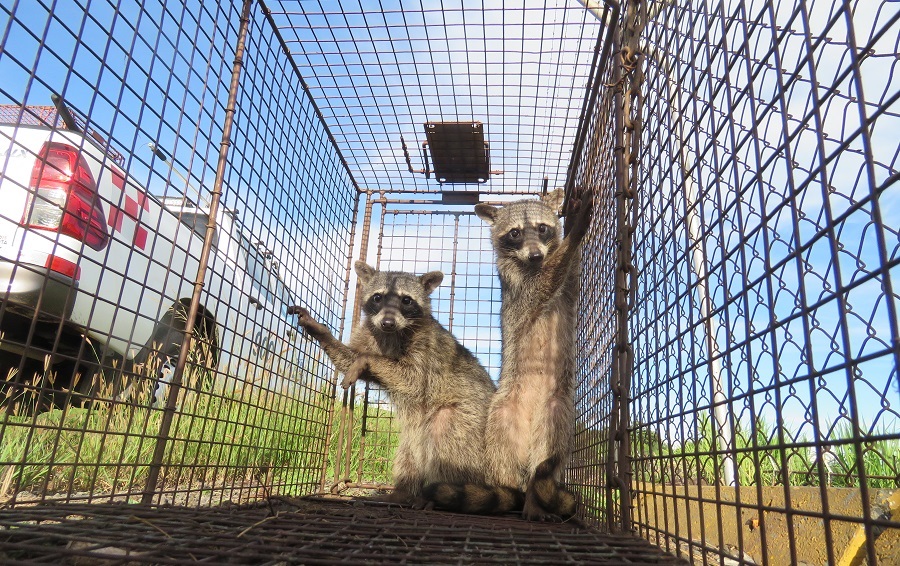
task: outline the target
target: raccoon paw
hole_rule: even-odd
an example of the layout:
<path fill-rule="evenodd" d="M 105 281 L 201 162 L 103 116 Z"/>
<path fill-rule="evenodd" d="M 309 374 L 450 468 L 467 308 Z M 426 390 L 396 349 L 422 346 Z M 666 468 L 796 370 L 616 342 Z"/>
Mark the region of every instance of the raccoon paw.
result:
<path fill-rule="evenodd" d="M 351 387 L 358 380 L 360 372 L 355 372 L 352 366 L 347 372 L 344 377 L 341 383 L 342 389 L 347 389 Z"/>
<path fill-rule="evenodd" d="M 552 522 L 556 523 L 563 522 L 562 518 L 556 514 L 548 512 L 539 505 L 532 501 L 527 501 L 522 511 L 522 517 L 526 520 L 540 522 Z"/>
<path fill-rule="evenodd" d="M 416 497 L 412 502 L 412 508 L 416 510 L 425 510 L 427 511 L 434 510 L 435 504 L 434 502 L 421 497 Z"/>
<path fill-rule="evenodd" d="M 364 357 L 360 357 L 351 365 L 345 373 L 341 386 L 345 389 L 349 388 L 352 385 L 359 379 L 364 372 L 368 371 L 369 365 L 367 361 Z"/>
<path fill-rule="evenodd" d="M 589 189 L 585 188 L 578 198 L 574 198 L 570 201 L 568 210 L 566 215 L 565 228 L 566 233 L 577 241 L 583 239 L 589 229 L 593 211 L 593 192 Z"/>
<path fill-rule="evenodd" d="M 326 336 L 329 332 L 328 328 L 314 319 L 307 309 L 301 307 L 297 309 L 298 324 L 304 328 L 309 335 L 315 338 Z"/>

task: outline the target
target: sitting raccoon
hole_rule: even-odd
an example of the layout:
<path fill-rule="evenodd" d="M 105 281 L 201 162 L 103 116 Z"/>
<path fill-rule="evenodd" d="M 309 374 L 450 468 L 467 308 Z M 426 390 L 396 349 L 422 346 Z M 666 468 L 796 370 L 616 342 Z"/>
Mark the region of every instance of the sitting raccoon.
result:
<path fill-rule="evenodd" d="M 475 206 L 475 213 L 491 226 L 491 240 L 495 250 L 502 297 L 501 313 L 502 361 L 499 389 L 492 399 L 486 426 L 486 474 L 488 486 L 432 484 L 426 487 L 426 497 L 439 508 L 474 513 L 491 513 L 503 510 L 492 506 L 498 490 L 506 491 L 511 488 L 526 492 L 522 514 L 527 519 L 540 520 L 571 516 L 575 511 L 575 497 L 559 483 L 570 455 L 574 425 L 574 364 L 575 314 L 579 285 L 580 243 L 589 228 L 592 210 L 591 194 L 586 192 L 584 202 L 574 201 L 570 210 L 569 232 L 564 239 L 557 214 L 562 196 L 561 191 L 554 191 L 541 200 L 520 200 L 499 208 L 485 204 Z"/>
<path fill-rule="evenodd" d="M 495 388 L 487 372 L 470 351 L 463 346 L 432 317 L 430 295 L 443 279 L 443 273 L 435 271 L 419 276 L 410 273 L 378 271 L 360 260 L 354 265 L 361 287 L 363 320 L 352 332 L 349 345 L 343 344 L 305 310 L 300 313 L 299 322 L 313 338 L 319 342 L 338 370 L 345 374 L 343 386 L 348 387 L 359 378 L 383 386 L 394 405 L 400 428 L 399 441 L 394 460 L 393 472 L 395 488 L 391 500 L 421 506 L 427 503 L 421 496 L 424 485 L 431 482 L 484 483 L 484 429 L 488 407 Z"/>

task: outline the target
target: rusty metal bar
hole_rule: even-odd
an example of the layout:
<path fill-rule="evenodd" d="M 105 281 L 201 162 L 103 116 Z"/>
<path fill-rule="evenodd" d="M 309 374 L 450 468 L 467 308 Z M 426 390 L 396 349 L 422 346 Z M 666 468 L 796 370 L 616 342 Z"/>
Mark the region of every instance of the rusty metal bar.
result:
<path fill-rule="evenodd" d="M 335 467 L 334 482 L 344 481 L 350 472 L 350 449 L 352 445 L 353 431 L 353 413 L 355 405 L 355 393 L 356 383 L 349 390 L 344 390 L 341 408 L 341 415 L 338 438 L 336 444 L 338 448 L 335 459 Z M 363 217 L 363 224 L 360 237 L 360 261 L 366 261 L 370 232 L 373 202 L 371 193 L 366 192 L 366 201 Z M 361 305 L 360 300 L 360 285 L 358 281 L 355 290 L 352 320 L 350 331 L 359 323 Z M 349 286 L 350 275 L 348 269 L 348 278 L 347 285 Z M 335 371 L 335 379 L 337 379 L 337 371 Z M 351 256 L 350 264 L 354 263 Z"/>
<path fill-rule="evenodd" d="M 190 350 L 195 322 L 198 312 L 212 245 L 215 238 L 216 221 L 228 159 L 228 155 L 231 143 L 230 139 L 234 116 L 247 34 L 250 22 L 250 11 L 254 0 L 245 0 L 242 9 L 231 79 L 214 185 L 210 199 L 208 219 L 198 270 L 184 332 L 184 337 L 170 385 L 169 395 L 166 402 L 141 502 L 146 505 L 152 503 L 156 488 L 180 390 L 188 354 Z"/>
<path fill-rule="evenodd" d="M 350 275 L 353 269 L 353 255 L 360 199 L 361 192 L 357 191 L 355 195 L 349 242 L 347 249 L 344 288 L 341 310 L 342 315 L 338 335 L 346 341 L 346 333 L 345 322 L 350 289 Z M 325 457 L 321 464 L 321 471 L 320 490 L 325 491 L 327 484 L 327 470 L 329 458 Z M 326 439 L 331 439 L 335 418 L 333 410 L 326 429 Z M 338 373 L 336 369 L 332 374 L 334 386 L 330 397 L 334 398 L 338 386 Z M 339 421 L 338 425 L 340 430 L 341 423 Z M 346 392 L 344 392 L 345 400 L 346 402 Z"/>
<path fill-rule="evenodd" d="M 452 256 L 451 279 L 449 301 L 449 315 L 448 330 L 452 332 L 454 314 L 454 305 L 456 285 L 457 265 L 457 255 L 459 240 L 459 215 L 454 215 L 454 224 L 453 247 Z"/>
<path fill-rule="evenodd" d="M 636 203 L 641 151 L 642 101 L 641 86 L 643 82 L 643 58 L 640 45 L 647 12 L 646 1 L 630 0 L 626 6 L 621 31 L 614 42 L 619 49 L 620 66 L 627 72 L 614 75 L 616 138 L 615 155 L 616 173 L 616 236 L 617 248 L 615 297 L 616 319 L 616 342 L 613 353 L 613 370 L 611 375 L 613 402 L 611 417 L 616 423 L 610 426 L 610 459 L 607 464 L 608 479 L 617 491 L 619 506 L 618 524 L 610 523 L 611 529 L 626 532 L 632 530 L 632 472 L 630 438 L 630 400 L 634 353 L 629 330 L 631 311 L 635 305 L 636 271 L 632 260 L 634 231 L 639 218 Z"/>
<path fill-rule="evenodd" d="M 371 384 L 367 381 L 365 385 L 363 400 L 363 409 L 362 420 L 360 430 L 360 441 L 358 463 L 358 476 L 361 481 L 363 477 L 363 466 L 365 462 L 365 451 L 367 439 L 370 393 L 372 391 Z M 372 201 L 381 204 L 379 224 L 379 229 L 377 241 L 375 265 L 376 269 L 381 269 L 381 264 L 384 234 L 384 229 L 386 202 L 385 194 L 381 192 L 378 199 Z M 346 452 L 349 464 L 352 444 L 351 439 L 348 439 Z M 358 301 L 357 318 L 353 325 L 358 324 L 361 316 L 361 301 Z"/>
<path fill-rule="evenodd" d="M 620 386 L 622 365 L 619 361 L 623 345 L 627 340 L 627 312 L 623 305 L 627 299 L 622 273 L 618 268 L 615 275 L 616 343 L 613 351 L 610 372 L 610 390 L 612 394 L 612 408 L 609 415 L 608 434 L 608 449 L 606 461 L 606 477 L 605 486 L 607 509 L 607 527 L 611 532 L 616 530 L 618 513 L 615 507 L 615 490 L 623 488 L 616 483 L 617 472 L 616 467 L 618 431 L 621 408 Z M 621 86 L 621 67 L 616 64 L 613 68 L 612 76 L 614 104 L 615 143 L 614 147 L 616 220 L 617 256 L 616 267 L 620 264 L 622 242 L 621 241 L 624 219 L 624 197 L 626 186 L 623 105 L 624 97 Z M 619 52 L 620 35 L 617 33 L 614 40 L 615 52 Z"/>
<path fill-rule="evenodd" d="M 356 399 L 355 393 L 357 384 L 353 384 L 348 391 L 350 399 L 345 399 L 343 414 L 345 425 L 343 430 L 347 434 L 343 439 L 339 439 L 338 445 L 342 447 L 347 475 L 350 471 L 352 450 L 354 411 Z M 360 244 L 359 260 L 368 262 L 368 249 L 371 236 L 371 224 L 374 204 L 380 201 L 372 198 L 373 194 L 367 191 L 365 209 Z M 351 330 L 359 324 L 361 316 L 361 284 L 357 280 Z M 362 421 L 362 433 L 360 439 L 360 456 L 362 456 L 365 445 L 365 438 L 366 412 L 364 403 Z M 357 473 L 357 481 L 362 481 L 362 458 L 360 458 Z M 368 382 L 364 386 L 368 391 Z M 340 461 L 339 456 L 335 461 Z"/>

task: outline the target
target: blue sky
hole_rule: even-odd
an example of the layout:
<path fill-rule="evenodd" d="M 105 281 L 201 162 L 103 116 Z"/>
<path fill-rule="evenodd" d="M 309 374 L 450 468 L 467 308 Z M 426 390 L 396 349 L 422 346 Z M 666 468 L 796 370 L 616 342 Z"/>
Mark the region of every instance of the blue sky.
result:
<path fill-rule="evenodd" d="M 696 55 L 717 80 L 690 73 L 677 77 L 681 112 L 702 117 L 690 130 L 687 153 L 698 165 L 689 173 L 700 191 L 713 303 L 719 310 L 718 344 L 738 393 L 747 392 L 751 374 L 764 383 L 821 370 L 826 390 L 813 388 L 819 407 L 818 426 L 826 431 L 840 416 L 848 393 L 844 349 L 854 358 L 884 351 L 898 331 L 877 278 L 853 286 L 887 261 L 896 280 L 898 186 L 882 186 L 877 199 L 866 196 L 897 172 L 897 22 L 889 25 L 900 3 L 878 2 L 874 10 L 856 10 L 850 19 L 857 43 L 872 49 L 856 74 L 848 74 L 847 19 L 836 2 L 810 3 L 811 38 L 827 27 L 831 39 L 810 51 L 793 3 L 783 2 L 766 12 L 766 2 L 693 3 L 693 18 L 715 10 L 761 16 L 753 31 L 719 23 L 704 30 L 711 42 L 728 44 L 726 52 Z M 406 172 L 399 135 L 414 149 L 424 140 L 423 121 L 483 119 L 492 149 L 493 167 L 505 170 L 484 189 L 509 195 L 537 191 L 545 175 L 551 188 L 563 183 L 600 23 L 573 1 L 553 3 L 553 10 L 463 12 L 449 3 L 420 2 L 412 12 L 400 13 L 400 3 L 382 2 L 383 13 L 343 4 L 346 15 L 311 2 L 271 2 L 273 17 L 355 180 L 365 190 L 437 191 L 436 183 Z M 128 173 L 155 194 L 183 190 L 183 182 L 145 148 L 156 141 L 189 176 L 194 190 L 208 191 L 213 183 L 241 2 L 222 6 L 201 2 L 90 2 L 19 2 L 0 0 L 0 14 L 15 16 L 4 29 L 0 71 L 0 103 L 49 104 L 49 92 L 60 92 L 126 155 Z M 289 283 L 300 299 L 335 329 L 339 324 L 352 217 L 351 182 L 288 59 L 256 7 L 243 86 L 224 199 L 281 259 Z M 643 317 L 658 319 L 639 340 L 649 348 L 668 333 L 681 334 L 638 368 L 647 379 L 665 381 L 665 367 L 680 371 L 705 355 L 695 304 L 696 278 L 686 260 L 689 237 L 679 223 L 678 174 L 656 175 L 677 160 L 677 145 L 661 109 L 662 126 L 654 130 L 665 158 L 649 166 L 647 183 L 657 183 L 659 219 L 649 220 L 641 233 L 645 257 L 644 290 L 654 285 L 657 295 L 644 303 Z M 468 235 L 460 251 L 474 257 L 457 286 L 473 314 L 454 319 L 454 330 L 496 374 L 498 363 L 497 303 L 484 302 L 495 292 L 489 250 L 481 244 L 486 233 L 475 218 L 462 221 Z M 448 246 L 452 224 L 387 216 L 384 267 L 452 271 Z M 852 367 L 863 421 L 897 432 L 897 369 L 891 356 L 879 356 Z M 809 430 L 810 380 L 779 404 L 762 393 L 747 397 L 734 409 L 742 421 L 748 420 L 751 396 L 763 417 Z M 799 317 L 773 335 L 756 337 L 747 351 L 733 348 L 747 332 L 793 316 L 801 282 L 809 305 L 818 303 L 808 341 Z M 664 83 L 648 83 L 647 105 L 658 110 L 671 103 Z M 449 327 L 449 277 L 435 295 L 438 318 Z M 849 311 L 843 328 L 834 295 L 838 265 Z M 672 390 L 684 394 L 693 384 L 681 383 L 644 400 L 667 409 Z M 742 280 L 758 278 L 782 258 L 787 264 L 762 284 L 746 290 Z M 826 203 L 832 217 L 845 216 L 834 234 L 824 231 Z M 783 37 L 773 53 L 773 28 L 799 29 Z M 816 168 L 845 144 L 847 148 L 819 174 Z M 814 360 L 810 365 L 795 344 L 809 343 Z M 855 134 L 868 116 L 868 146 Z M 878 234 L 872 220 L 876 207 L 887 229 Z M 410 263 L 401 256 L 425 249 L 433 250 Z M 782 206 L 790 186 L 797 188 L 793 206 Z M 761 63 L 751 81 L 745 58 Z M 733 185 L 743 187 L 741 200 L 734 205 Z M 650 26 L 647 37 L 659 39 L 661 27 Z M 846 327 L 847 343 L 830 341 Z M 694 31 L 681 33 L 685 53 Z M 413 167 L 423 166 L 417 150 L 413 149 Z M 788 91 L 783 108 L 774 93 Z M 866 165 L 863 152 L 871 151 L 875 164 Z M 842 248 L 833 262 L 831 241 Z M 809 243 L 797 261 L 791 252 Z M 694 375 L 708 391 L 707 376 Z M 653 254 L 672 254 L 666 264 Z M 800 66 L 799 74 L 778 71 Z M 883 397 L 891 409 L 877 409 Z M 813 66 L 800 58 L 811 52 Z"/>

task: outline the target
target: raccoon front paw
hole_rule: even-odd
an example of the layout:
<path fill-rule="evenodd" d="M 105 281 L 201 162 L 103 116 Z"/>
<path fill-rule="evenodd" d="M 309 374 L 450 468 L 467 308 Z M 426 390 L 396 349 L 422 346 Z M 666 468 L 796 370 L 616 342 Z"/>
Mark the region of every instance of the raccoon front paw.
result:
<path fill-rule="evenodd" d="M 360 357 L 351 365 L 345 373 L 342 383 L 342 388 L 347 389 L 359 379 L 364 372 L 368 371 L 369 365 L 367 361 L 364 357 Z"/>
<path fill-rule="evenodd" d="M 569 203 L 569 208 L 566 218 L 566 229 L 569 236 L 577 242 L 581 241 L 589 229 L 593 212 L 593 192 L 589 189 L 584 189 L 578 198 L 573 198 Z"/>
<path fill-rule="evenodd" d="M 324 325 L 315 320 L 309 312 L 309 311 L 301 307 L 297 308 L 298 323 L 308 334 L 314 338 L 320 338 L 326 336 L 330 333 L 329 329 Z"/>

